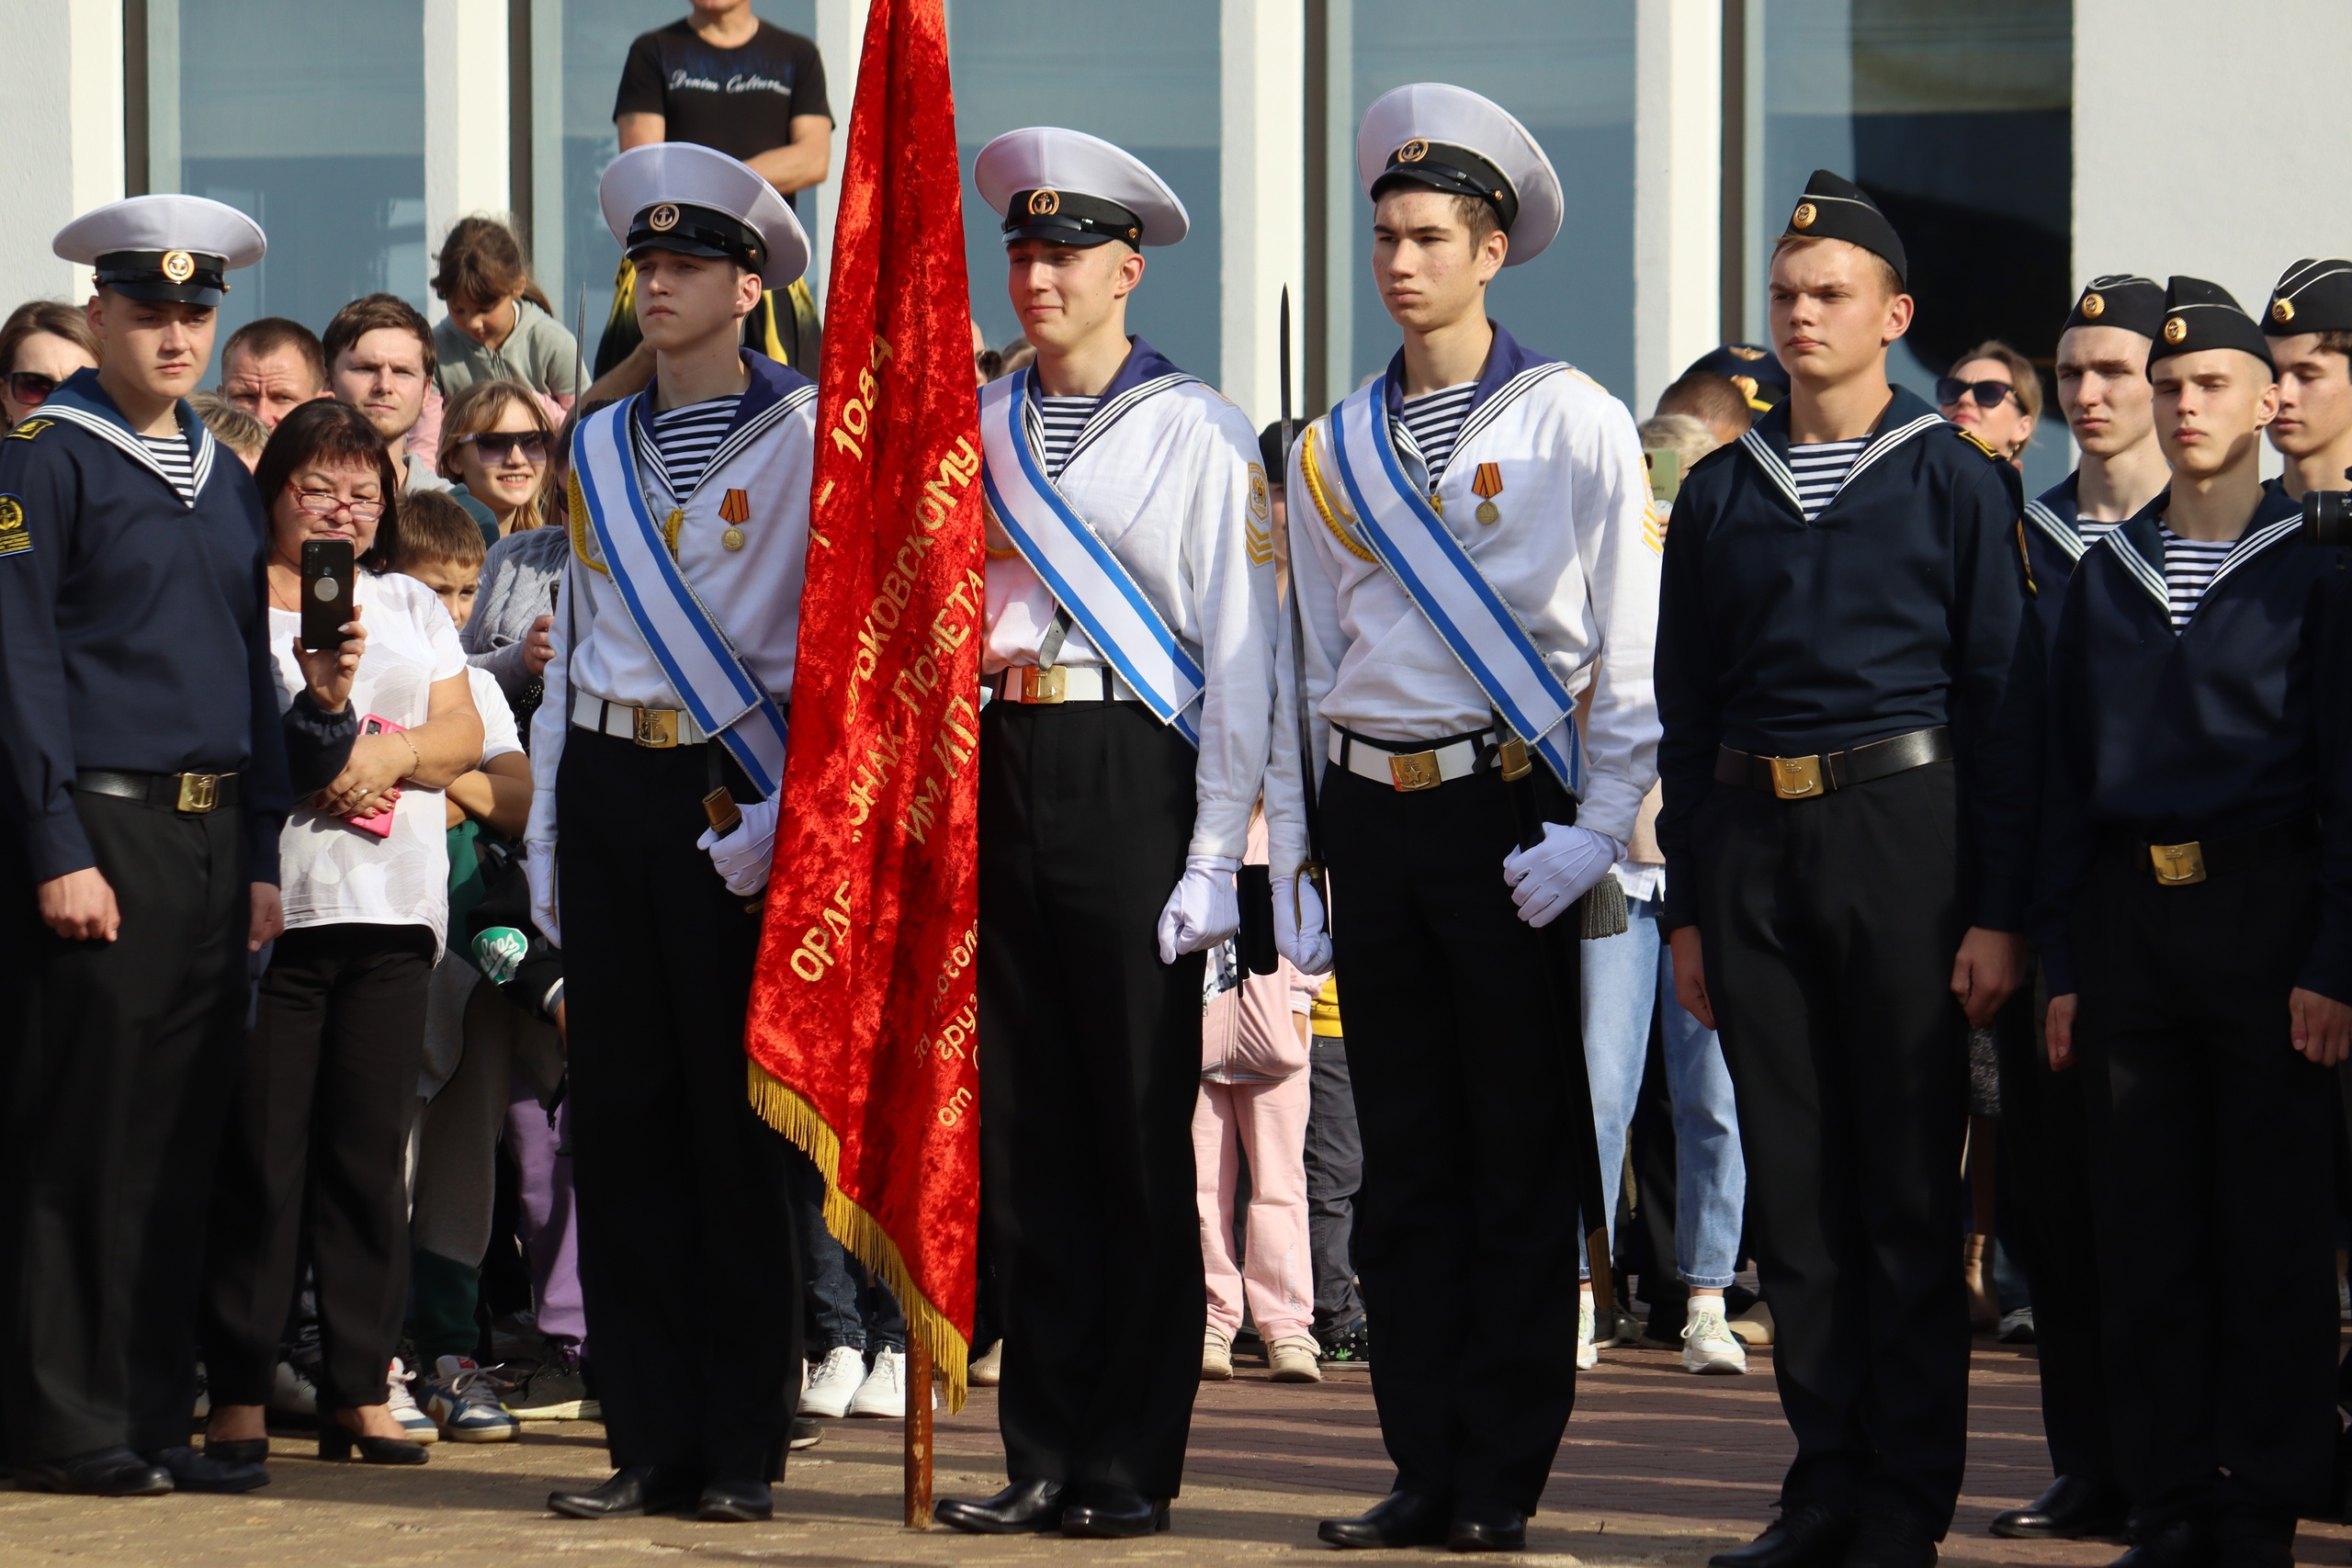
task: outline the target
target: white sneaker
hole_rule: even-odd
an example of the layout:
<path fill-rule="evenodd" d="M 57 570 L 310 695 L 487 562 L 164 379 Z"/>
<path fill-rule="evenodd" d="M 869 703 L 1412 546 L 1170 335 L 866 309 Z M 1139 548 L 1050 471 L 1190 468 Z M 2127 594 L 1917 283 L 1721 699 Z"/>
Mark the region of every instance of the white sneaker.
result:
<path fill-rule="evenodd" d="M 1276 1338 L 1267 1348 L 1272 1381 L 1278 1382 L 1320 1382 L 1322 1379 L 1318 1365 L 1320 1348 L 1316 1340 L 1305 1334 Z"/>
<path fill-rule="evenodd" d="M 849 1404 L 847 1414 L 854 1417 L 903 1419 L 907 1412 L 907 1353 L 884 1348 L 876 1351 L 873 1366 Z M 940 1407 L 936 1383 L 931 1392 L 933 1411 Z"/>
<path fill-rule="evenodd" d="M 469 1358 L 439 1356 L 433 1374 L 424 1380 L 426 1393 L 422 1405 L 447 1439 L 463 1442 L 503 1441 L 514 1438 L 520 1431 L 518 1420 L 506 1410 L 488 1373 Z"/>
<path fill-rule="evenodd" d="M 1234 1375 L 1229 1336 L 1213 1327 L 1205 1328 L 1201 1373 L 1203 1381 L 1230 1381 Z"/>
<path fill-rule="evenodd" d="M 390 1363 L 388 1374 L 388 1404 L 390 1415 L 402 1427 L 408 1440 L 427 1444 L 437 1443 L 441 1437 L 438 1426 L 415 1402 L 410 1385 L 415 1375 L 397 1356 Z M 281 1362 L 281 1372 L 290 1371 Z"/>
<path fill-rule="evenodd" d="M 1576 1359 L 1577 1368 L 1580 1371 L 1591 1370 L 1597 1366 L 1599 1357 L 1595 1340 L 1596 1315 L 1594 1295 L 1580 1292 Z"/>
<path fill-rule="evenodd" d="M 864 1352 L 856 1347 L 838 1346 L 830 1350 L 820 1363 L 817 1365 L 799 1401 L 798 1414 L 831 1418 L 843 1417 L 867 1375 Z"/>
<path fill-rule="evenodd" d="M 1694 1298 L 1688 1311 L 1682 1336 L 1681 1365 L 1684 1371 L 1698 1374 L 1739 1375 L 1748 1371 L 1745 1347 L 1729 1327 L 1718 1298 Z"/>
<path fill-rule="evenodd" d="M 974 1387 L 998 1387 L 1001 1380 L 1003 1342 L 1001 1338 L 989 1345 L 986 1351 L 969 1363 L 967 1374 L 967 1382 Z"/>
<path fill-rule="evenodd" d="M 1731 1331 L 1747 1346 L 1770 1346 L 1774 1341 L 1774 1324 L 1772 1314 L 1768 1303 L 1759 1300 L 1730 1324 Z"/>

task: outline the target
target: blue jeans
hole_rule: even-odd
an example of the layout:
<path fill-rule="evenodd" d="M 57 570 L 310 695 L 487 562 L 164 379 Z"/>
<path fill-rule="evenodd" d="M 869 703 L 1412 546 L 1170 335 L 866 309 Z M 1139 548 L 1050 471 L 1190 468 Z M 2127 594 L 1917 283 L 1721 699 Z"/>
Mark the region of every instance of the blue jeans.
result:
<path fill-rule="evenodd" d="M 807 1340 L 809 1359 L 820 1362 L 831 1349 L 844 1346 L 864 1351 L 886 1349 L 905 1352 L 907 1328 L 903 1314 L 892 1292 L 870 1273 L 829 1231 L 823 1220 L 824 1181 L 813 1162 L 797 1149 L 792 1151 L 797 1200 L 801 1209 L 801 1227 L 811 1329 Z"/>
<path fill-rule="evenodd" d="M 1629 929 L 1618 936 L 1580 942 L 1584 1043 L 1594 1107 L 1602 1174 L 1612 1235 L 1628 1132 L 1642 1081 L 1653 1008 L 1659 1008 L 1677 1154 L 1676 1258 L 1679 1276 L 1689 1287 L 1721 1288 L 1733 1284 L 1742 1228 L 1746 1179 L 1732 1085 L 1720 1042 L 1676 1001 L 1671 952 L 1661 939 L 1656 902 L 1628 899 Z"/>

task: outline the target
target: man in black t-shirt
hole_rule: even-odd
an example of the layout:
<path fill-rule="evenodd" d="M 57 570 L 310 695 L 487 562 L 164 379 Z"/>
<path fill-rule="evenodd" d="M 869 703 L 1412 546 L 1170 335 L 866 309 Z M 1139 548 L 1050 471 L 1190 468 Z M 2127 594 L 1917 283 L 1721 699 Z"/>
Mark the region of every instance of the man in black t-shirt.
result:
<path fill-rule="evenodd" d="M 815 42 L 755 17 L 750 0 L 693 0 L 690 17 L 637 37 L 628 52 L 613 112 L 621 151 L 661 141 L 693 141 L 738 157 L 767 179 L 797 211 L 797 192 L 823 180 L 828 170 L 832 123 L 822 62 Z M 820 328 L 812 295 L 804 280 L 795 282 L 780 299 L 771 292 L 745 321 L 744 344 L 808 375 L 816 372 Z M 618 269 L 612 310 L 597 349 L 591 398 L 621 396 L 642 388 L 651 378 L 651 356 L 640 345 L 633 298 L 634 270 L 625 259 Z"/>

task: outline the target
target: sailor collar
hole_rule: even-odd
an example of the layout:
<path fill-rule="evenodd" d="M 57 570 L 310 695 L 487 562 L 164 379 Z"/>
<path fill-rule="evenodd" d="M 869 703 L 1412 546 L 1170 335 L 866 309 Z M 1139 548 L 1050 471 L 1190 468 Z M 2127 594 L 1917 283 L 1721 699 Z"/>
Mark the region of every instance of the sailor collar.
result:
<path fill-rule="evenodd" d="M 2026 519 L 2072 561 L 2079 561 L 2089 547 L 2079 529 L 2079 468 L 2040 497 L 2027 499 L 2022 511 Z"/>
<path fill-rule="evenodd" d="M 192 442 L 192 495 L 183 496 L 168 472 L 161 466 L 99 383 L 97 370 L 86 367 L 77 371 L 53 389 L 32 418 L 47 418 L 70 423 L 111 444 L 136 463 L 156 476 L 186 509 L 192 511 L 204 491 L 219 449 L 210 433 L 184 399 L 175 405 L 175 415 L 182 435 Z"/>
<path fill-rule="evenodd" d="M 1153 394 L 1197 378 L 1180 369 L 1138 335 L 1129 337 L 1130 352 L 1102 392 L 1063 463 L 1062 473 L 1122 417 Z M 1028 434 L 1034 446 L 1043 452 L 1042 388 L 1034 365 L 1024 369 Z"/>
<path fill-rule="evenodd" d="M 2171 603 L 2165 570 L 2165 553 L 2158 522 L 2169 503 L 2168 487 L 2135 515 L 2111 530 L 2100 545 L 2114 551 L 2120 564 L 2150 596 L 2162 625 L 2171 629 Z M 2211 580 L 2183 633 L 2198 625 L 2204 607 L 2230 577 L 2257 557 L 2297 539 L 2301 525 L 2300 502 L 2266 484 L 2250 520 Z"/>
<path fill-rule="evenodd" d="M 1495 336 L 1456 437 L 1454 451 L 1461 452 L 1475 435 L 1492 423 L 1536 382 L 1570 368 L 1565 363 L 1533 352 L 1518 344 L 1502 325 L 1489 321 Z M 1400 347 L 1390 362 L 1382 382 L 1383 406 L 1399 446 L 1418 459 L 1421 457 L 1401 417 L 1406 361 Z"/>
<path fill-rule="evenodd" d="M 1877 427 L 1849 469 L 1838 491 L 1822 510 L 1825 515 L 1864 472 L 1898 447 L 1928 431 L 1947 424 L 1940 414 L 1907 389 L 1897 385 Z M 1739 440 L 1739 445 L 1802 520 L 1804 512 L 1790 463 L 1792 402 L 1785 400 L 1760 417 Z"/>
<path fill-rule="evenodd" d="M 751 378 L 727 432 L 702 471 L 706 479 L 816 394 L 815 384 L 797 370 L 746 348 L 739 351 Z M 635 398 L 628 417 L 639 463 L 654 471 L 665 492 L 680 500 L 653 434 L 655 385 L 651 383 Z"/>

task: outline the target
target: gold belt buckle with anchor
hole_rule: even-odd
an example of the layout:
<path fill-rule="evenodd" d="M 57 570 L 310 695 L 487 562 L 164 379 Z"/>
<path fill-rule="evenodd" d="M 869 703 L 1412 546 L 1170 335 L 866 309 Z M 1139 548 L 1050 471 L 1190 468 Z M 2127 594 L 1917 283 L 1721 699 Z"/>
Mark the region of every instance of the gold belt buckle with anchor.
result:
<path fill-rule="evenodd" d="M 2190 886 L 2205 882 L 2207 875 L 2199 841 L 2175 844 L 2150 844 L 2149 852 L 2155 878 L 2160 885 L 2170 886 Z"/>

